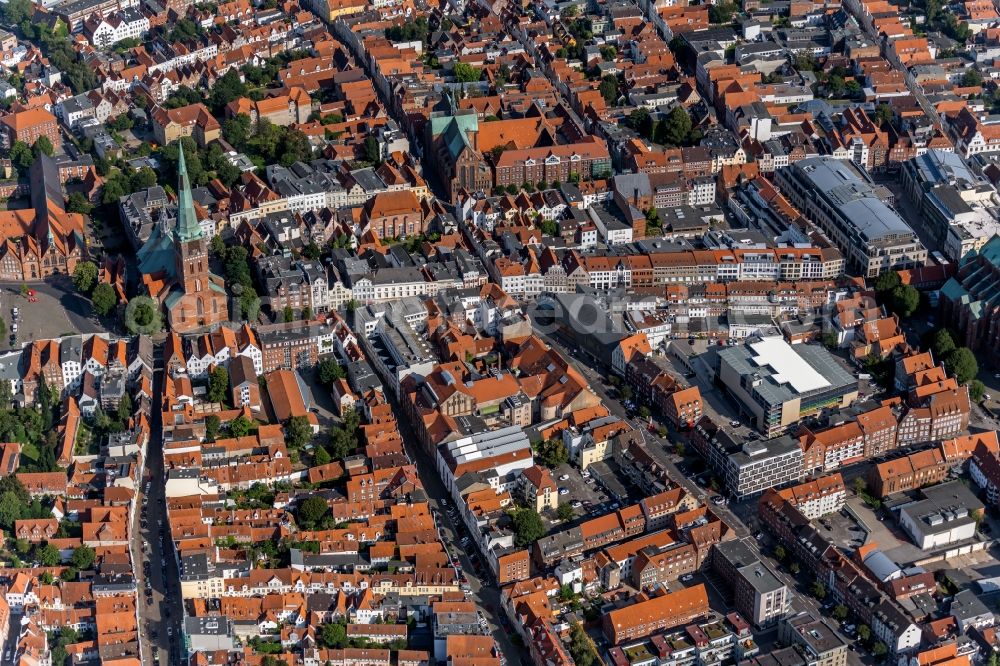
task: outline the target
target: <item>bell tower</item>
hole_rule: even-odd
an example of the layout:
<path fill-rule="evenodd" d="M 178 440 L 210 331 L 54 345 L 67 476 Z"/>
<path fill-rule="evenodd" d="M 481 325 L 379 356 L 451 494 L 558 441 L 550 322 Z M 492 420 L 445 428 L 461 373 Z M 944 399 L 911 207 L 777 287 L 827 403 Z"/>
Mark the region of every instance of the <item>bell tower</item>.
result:
<path fill-rule="evenodd" d="M 178 203 L 177 220 L 174 232 L 175 264 L 175 276 L 186 294 L 195 294 L 209 290 L 209 271 L 208 248 L 203 232 L 198 222 L 194 206 L 182 143 L 179 146 L 178 173 Z"/>

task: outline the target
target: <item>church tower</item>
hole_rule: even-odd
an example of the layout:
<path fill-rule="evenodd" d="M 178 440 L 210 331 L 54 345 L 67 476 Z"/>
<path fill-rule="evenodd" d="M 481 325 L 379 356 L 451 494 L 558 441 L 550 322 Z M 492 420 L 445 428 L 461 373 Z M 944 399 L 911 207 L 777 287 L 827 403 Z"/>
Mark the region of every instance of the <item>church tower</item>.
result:
<path fill-rule="evenodd" d="M 178 204 L 176 225 L 174 230 L 175 274 L 176 279 L 185 294 L 196 295 L 210 290 L 208 246 L 196 216 L 182 144 L 180 144 L 178 166 Z"/>

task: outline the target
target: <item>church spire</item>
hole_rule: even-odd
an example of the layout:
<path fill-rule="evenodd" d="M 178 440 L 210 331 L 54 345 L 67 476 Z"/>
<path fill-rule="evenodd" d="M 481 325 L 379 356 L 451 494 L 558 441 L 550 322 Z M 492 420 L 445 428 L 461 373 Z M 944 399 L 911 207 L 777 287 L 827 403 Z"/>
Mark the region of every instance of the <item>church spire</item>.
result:
<path fill-rule="evenodd" d="M 179 139 L 178 176 L 178 206 L 176 232 L 178 239 L 182 241 L 193 240 L 202 237 L 202 231 L 196 216 L 184 154 L 183 143 Z"/>

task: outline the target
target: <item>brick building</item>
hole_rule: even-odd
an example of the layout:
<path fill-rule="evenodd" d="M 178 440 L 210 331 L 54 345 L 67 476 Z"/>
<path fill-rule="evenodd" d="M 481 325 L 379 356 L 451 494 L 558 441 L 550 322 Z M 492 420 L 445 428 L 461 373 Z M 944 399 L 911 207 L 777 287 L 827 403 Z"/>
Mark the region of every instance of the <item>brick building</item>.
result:
<path fill-rule="evenodd" d="M 868 488 L 870 493 L 876 497 L 885 497 L 892 494 L 942 482 L 947 476 L 950 466 L 940 449 L 935 448 L 915 453 L 878 464 L 870 470 L 868 477 Z"/>
<path fill-rule="evenodd" d="M 684 625 L 707 615 L 710 610 L 708 599 L 704 584 L 699 584 L 692 587 L 643 600 L 628 606 L 610 611 L 603 618 L 603 632 L 612 645 L 617 645 L 623 642 L 646 637 L 658 632 Z"/>
<path fill-rule="evenodd" d="M 410 190 L 400 190 L 377 194 L 367 201 L 362 210 L 361 225 L 364 232 L 371 231 L 380 238 L 392 238 L 423 234 L 423 215 L 420 203 L 416 195 Z"/>
<path fill-rule="evenodd" d="M 61 145 L 61 137 L 56 117 L 48 111 L 42 108 L 36 108 L 13 113 L 0 118 L 0 127 L 5 138 L 5 145 L 10 148 L 16 140 L 31 146 L 42 136 L 47 137 L 54 148 L 58 149 Z"/>
<path fill-rule="evenodd" d="M 942 321 L 947 321 L 961 333 L 962 339 L 959 343 L 975 350 L 1000 348 L 1000 310 L 993 301 L 995 288 L 1000 281 L 1000 237 L 993 236 L 975 256 L 970 258 L 960 267 L 957 275 L 949 280 L 940 291 L 941 299 Z"/>

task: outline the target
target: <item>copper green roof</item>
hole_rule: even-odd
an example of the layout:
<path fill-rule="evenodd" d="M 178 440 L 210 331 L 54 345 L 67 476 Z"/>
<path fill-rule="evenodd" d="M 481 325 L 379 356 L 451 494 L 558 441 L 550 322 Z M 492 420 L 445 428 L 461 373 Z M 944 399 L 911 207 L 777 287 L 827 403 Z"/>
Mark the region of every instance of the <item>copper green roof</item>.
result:
<path fill-rule="evenodd" d="M 176 231 L 177 236 L 180 241 L 186 241 L 198 239 L 203 233 L 196 216 L 184 154 L 183 143 L 179 143 L 178 176 L 178 207 Z"/>

